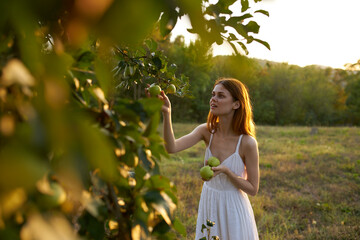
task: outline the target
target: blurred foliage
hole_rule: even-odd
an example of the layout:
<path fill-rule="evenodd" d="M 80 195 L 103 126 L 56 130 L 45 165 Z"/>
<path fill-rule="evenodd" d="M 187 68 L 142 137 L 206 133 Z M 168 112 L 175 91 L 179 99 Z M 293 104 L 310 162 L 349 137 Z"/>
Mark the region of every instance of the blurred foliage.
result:
<path fill-rule="evenodd" d="M 158 43 L 167 39 L 180 16 L 188 15 L 192 24 L 191 32 L 197 33 L 206 45 L 228 41 L 236 48 L 237 43 L 247 52 L 244 43 L 259 42 L 269 48 L 269 44 L 253 37 L 259 32 L 259 27 L 252 19 L 248 1 L 241 1 L 243 16 L 234 16 L 228 7 L 236 1 L 223 0 L 215 4 L 204 1 L 151 0 L 147 1 L 79 0 L 16 0 L 8 2 L 0 1 L 0 208 L 0 239 L 137 239 L 175 239 L 177 234 L 186 235 L 185 228 L 173 214 L 177 204 L 176 187 L 160 173 L 159 162 L 163 157 L 168 157 L 157 129 L 160 119 L 161 101 L 156 98 L 141 98 L 148 83 L 157 83 L 164 89 L 170 84 L 175 84 L 177 88 L 176 96 L 189 96 L 189 79 L 177 70 L 177 65 L 171 62 L 159 48 Z M 243 39 L 239 39 L 228 32 L 227 27 L 235 29 Z M 269 15 L 263 9 L 253 12 Z"/>

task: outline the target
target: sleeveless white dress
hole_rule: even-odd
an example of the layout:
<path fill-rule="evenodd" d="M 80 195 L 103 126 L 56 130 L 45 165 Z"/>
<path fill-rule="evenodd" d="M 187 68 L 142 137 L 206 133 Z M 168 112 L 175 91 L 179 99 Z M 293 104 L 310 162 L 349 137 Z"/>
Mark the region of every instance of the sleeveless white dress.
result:
<path fill-rule="evenodd" d="M 202 234 L 201 230 L 202 226 L 208 219 L 216 224 L 210 228 L 210 236 L 218 236 L 222 240 L 258 240 L 258 233 L 252 207 L 246 193 L 236 188 L 229 179 L 226 174 L 222 173 L 208 181 L 204 182 L 199 203 L 195 240 L 198 240 L 203 237 L 207 236 L 207 232 L 205 228 Z M 244 178 L 246 177 L 246 171 L 245 166 L 241 157 L 239 154 L 239 148 L 243 134 L 239 138 L 236 151 L 221 163 L 221 164 L 226 166 L 237 175 Z M 204 162 L 213 155 L 210 150 L 213 134 L 211 134 L 209 145 L 206 149 Z"/>

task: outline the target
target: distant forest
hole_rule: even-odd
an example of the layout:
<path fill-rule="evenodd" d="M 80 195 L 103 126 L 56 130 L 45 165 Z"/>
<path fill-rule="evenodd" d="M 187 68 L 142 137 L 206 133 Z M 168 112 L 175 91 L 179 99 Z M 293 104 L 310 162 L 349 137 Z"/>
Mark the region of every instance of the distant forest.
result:
<path fill-rule="evenodd" d="M 354 65 L 346 70 L 329 68 L 331 67 L 311 66 L 301 67 L 284 63 L 278 63 L 256 59 L 252 59 L 242 55 L 212 57 L 210 47 L 199 41 L 193 42 L 188 45 L 184 44 L 184 40 L 181 36 L 172 41 L 163 41 L 159 46 L 169 60 L 177 65 L 177 72 L 189 77 L 191 97 L 180 98 L 175 96 L 170 96 L 173 110 L 173 118 L 175 122 L 205 122 L 209 108 L 209 101 L 214 81 L 220 77 L 228 77 L 237 78 L 247 85 L 251 97 L 256 124 L 267 125 L 322 125 L 326 126 L 343 125 L 360 125 L 360 72 L 354 70 Z"/>

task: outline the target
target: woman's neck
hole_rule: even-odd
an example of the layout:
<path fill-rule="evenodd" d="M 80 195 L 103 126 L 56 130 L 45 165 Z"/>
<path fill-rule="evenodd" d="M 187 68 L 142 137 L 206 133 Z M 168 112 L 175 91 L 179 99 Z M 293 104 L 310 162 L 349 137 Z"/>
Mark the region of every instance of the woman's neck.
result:
<path fill-rule="evenodd" d="M 232 118 L 227 117 L 223 116 L 225 117 L 219 117 L 219 119 L 218 132 L 219 132 L 221 136 L 225 137 L 227 136 L 231 136 L 235 135 L 235 132 L 233 131 L 232 124 Z"/>

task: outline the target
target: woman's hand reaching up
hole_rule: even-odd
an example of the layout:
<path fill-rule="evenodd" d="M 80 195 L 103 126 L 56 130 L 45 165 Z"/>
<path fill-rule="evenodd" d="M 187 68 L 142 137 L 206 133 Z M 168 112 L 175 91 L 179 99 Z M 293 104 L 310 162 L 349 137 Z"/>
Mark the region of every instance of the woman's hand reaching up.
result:
<path fill-rule="evenodd" d="M 158 95 L 158 98 L 162 100 L 164 104 L 162 106 L 162 112 L 165 113 L 171 113 L 171 104 L 169 99 L 165 93 L 163 92 L 165 91 L 161 91 L 160 95 Z"/>
<path fill-rule="evenodd" d="M 163 101 L 163 103 L 161 111 L 164 113 L 171 113 L 171 103 L 169 99 L 163 90 L 162 90 L 159 95 L 157 95 L 158 98 Z M 150 86 L 148 83 L 148 88 L 145 88 L 145 93 L 147 97 L 151 97 L 150 93 L 148 89 Z"/>

